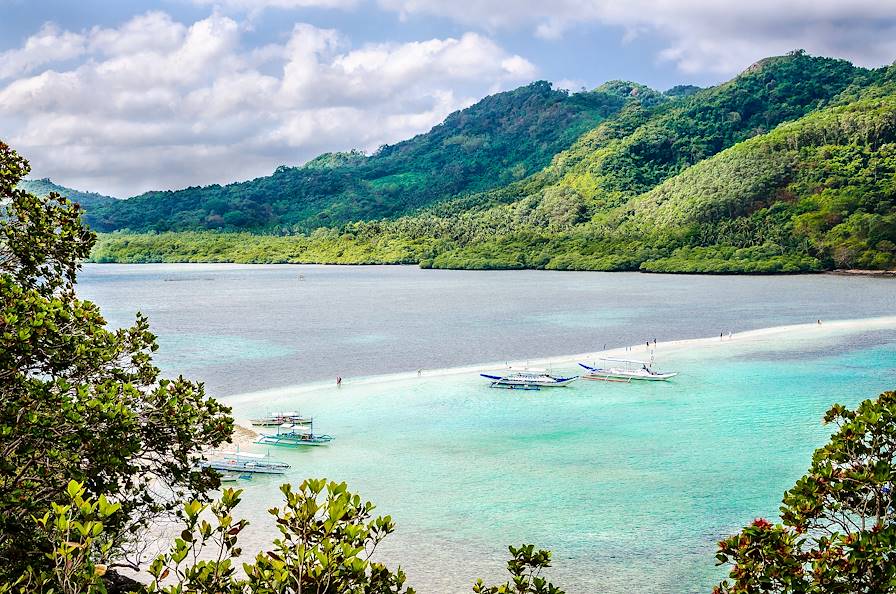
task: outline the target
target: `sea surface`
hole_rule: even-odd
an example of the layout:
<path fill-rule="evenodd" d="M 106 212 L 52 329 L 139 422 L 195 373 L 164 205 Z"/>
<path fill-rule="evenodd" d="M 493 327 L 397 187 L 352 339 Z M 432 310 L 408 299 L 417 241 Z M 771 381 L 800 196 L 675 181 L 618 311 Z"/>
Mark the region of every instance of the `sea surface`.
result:
<path fill-rule="evenodd" d="M 579 272 L 422 270 L 411 266 L 332 266 L 181 264 L 137 265 L 87 264 L 80 275 L 80 296 L 99 303 L 111 326 L 131 324 L 137 311 L 148 315 L 161 346 L 156 362 L 169 373 L 182 373 L 205 380 L 211 394 L 221 396 L 312 381 L 365 376 L 587 352 L 643 342 L 702 337 L 766 327 L 823 320 L 864 318 L 896 313 L 896 279 L 823 275 L 783 276 L 717 276 Z"/>
<path fill-rule="evenodd" d="M 381 561 L 404 567 L 411 585 L 424 594 L 469 592 L 474 579 L 503 580 L 507 545 L 529 542 L 554 551 L 551 579 L 570 593 L 707 593 L 725 574 L 714 562 L 715 543 L 758 516 L 775 518 L 782 494 L 807 469 L 812 451 L 824 443 L 831 430 L 819 421 L 833 402 L 853 405 L 896 385 L 896 322 L 874 321 L 847 325 L 834 322 L 896 315 L 896 280 L 822 275 L 790 277 L 723 277 L 588 273 L 427 271 L 408 267 L 356 267 L 194 265 L 90 265 L 82 273 L 78 292 L 101 306 L 111 325 L 126 325 L 138 309 L 149 316 L 162 347 L 157 360 L 167 374 L 181 373 L 206 382 L 210 391 L 232 405 L 239 421 L 285 407 L 315 416 L 315 430 L 337 436 L 330 446 L 299 451 L 273 447 L 272 454 L 293 464 L 286 477 L 246 480 L 241 514 L 253 523 L 242 544 L 247 552 L 264 547 L 275 533 L 266 510 L 279 502 L 278 483 L 317 475 L 346 481 L 399 526 L 376 553 Z M 657 367 L 682 373 L 669 383 L 631 384 L 579 382 L 568 388 L 527 392 L 489 389 L 476 373 L 451 371 L 459 366 L 551 357 L 631 345 L 634 358 L 647 356 L 645 341 L 657 338 Z M 745 334 L 747 330 L 808 322 L 812 324 L 777 332 Z M 675 346 L 668 341 L 709 336 L 714 340 Z M 575 360 L 555 364 L 556 371 L 573 372 Z M 336 375 L 346 378 L 340 389 L 333 384 Z"/>

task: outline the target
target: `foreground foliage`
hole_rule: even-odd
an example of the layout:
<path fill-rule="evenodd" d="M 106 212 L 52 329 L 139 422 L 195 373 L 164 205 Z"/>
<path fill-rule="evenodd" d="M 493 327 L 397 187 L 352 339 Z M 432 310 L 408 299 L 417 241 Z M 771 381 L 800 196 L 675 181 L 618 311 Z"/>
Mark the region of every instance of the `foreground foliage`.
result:
<path fill-rule="evenodd" d="M 885 392 L 876 399 L 863 401 L 854 411 L 837 404 L 825 414 L 825 421 L 838 426 L 829 443 L 814 453 L 810 469 L 784 497 L 781 513 L 782 523 L 774 524 L 758 518 L 740 533 L 721 542 L 717 556 L 721 564 L 731 564 L 730 579 L 716 587 L 716 594 L 883 594 L 896 591 L 896 425 L 896 392 Z"/>
<path fill-rule="evenodd" d="M 0 594 L 67 594 L 94 593 L 105 594 L 106 590 L 103 578 L 111 552 L 112 542 L 105 530 L 105 522 L 119 513 L 121 508 L 120 504 L 110 502 L 102 495 L 96 500 L 87 495 L 84 485 L 73 480 L 66 487 L 67 502 L 53 505 L 43 516 L 34 518 L 34 529 L 42 534 L 49 545 L 45 555 L 49 563 L 30 563 L 19 576 L 6 583 L 0 582 Z"/>
<path fill-rule="evenodd" d="M 170 551 L 157 558 L 149 569 L 154 580 L 147 588 L 147 593 L 174 594 L 189 592 L 244 594 L 343 593 L 388 594 L 413 593 L 413 589 L 404 588 L 405 576 L 400 569 L 393 572 L 382 564 L 370 560 L 379 543 L 394 530 L 394 524 L 389 516 L 372 518 L 373 505 L 348 491 L 346 484 L 311 479 L 304 482 L 295 490 L 287 483 L 280 488 L 285 498 L 285 507 L 270 510 L 281 536 L 274 541 L 272 550 L 258 553 L 253 563 L 243 563 L 244 578 L 238 575 L 232 560 L 242 552 L 237 544 L 239 534 L 248 524 L 243 520 L 235 521 L 231 513 L 238 504 L 241 491 L 225 489 L 220 500 L 208 507 L 194 501 L 184 507 L 186 526 Z M 211 511 L 214 524 L 202 518 L 202 512 Z"/>
<path fill-rule="evenodd" d="M 210 505 L 194 500 L 183 506 L 184 527 L 169 551 L 158 556 L 149 567 L 151 581 L 139 591 L 143 594 L 325 594 L 414 594 L 414 589 L 404 587 L 406 579 L 400 568 L 394 571 L 370 559 L 380 543 L 395 529 L 391 517 L 372 517 L 373 505 L 347 490 L 347 485 L 321 479 L 308 479 L 295 490 L 288 484 L 281 485 L 286 507 L 270 509 L 280 533 L 271 550 L 258 553 L 253 562 L 243 563 L 240 574 L 234 560 L 243 553 L 238 545 L 239 534 L 249 525 L 245 520 L 236 520 L 232 514 L 240 502 L 241 490 L 227 489 Z M 28 568 L 15 582 L 0 583 L 0 594 L 101 594 L 106 591 L 102 578 L 107 568 L 102 562 L 109 552 L 103 525 L 120 513 L 120 506 L 108 502 L 102 495 L 98 500 L 86 497 L 83 485 L 73 481 L 67 487 L 68 502 L 35 519 L 36 527 L 47 535 L 52 546 L 47 556 L 53 563 L 48 567 Z M 486 588 L 481 579 L 472 587 L 476 594 L 565 594 L 539 574 L 550 565 L 550 552 L 524 545 L 510 548 L 511 558 L 507 565 L 513 580 L 501 585 Z"/>
<path fill-rule="evenodd" d="M 503 584 L 489 587 L 485 586 L 483 580 L 479 579 L 473 587 L 474 594 L 565 594 L 563 590 L 555 586 L 542 577 L 541 572 L 550 566 L 551 552 L 546 550 L 535 550 L 534 545 L 523 545 L 519 547 L 509 546 L 510 557 L 507 566 L 508 571 L 511 575 L 511 580 Z"/>
<path fill-rule="evenodd" d="M 87 257 L 95 238 L 80 222 L 80 207 L 55 194 L 41 199 L 15 187 L 28 171 L 28 164 L 0 142 L 0 200 L 6 213 L 0 224 L 0 577 L 19 575 L 26 566 L 42 562 L 48 546 L 46 530 L 35 530 L 32 516 L 40 516 L 63 495 L 70 480 L 82 482 L 86 498 L 103 495 L 121 506 L 122 512 L 104 526 L 110 558 L 119 563 L 140 560 L 142 529 L 157 517 L 177 509 L 184 498 L 200 498 L 218 482 L 214 475 L 194 469 L 201 448 L 221 444 L 233 431 L 228 409 L 205 396 L 202 385 L 181 378 L 171 381 L 162 378 L 150 359 L 157 346 L 145 319 L 139 315 L 133 327 L 110 331 L 95 304 L 79 300 L 74 289 L 80 259 Z"/>

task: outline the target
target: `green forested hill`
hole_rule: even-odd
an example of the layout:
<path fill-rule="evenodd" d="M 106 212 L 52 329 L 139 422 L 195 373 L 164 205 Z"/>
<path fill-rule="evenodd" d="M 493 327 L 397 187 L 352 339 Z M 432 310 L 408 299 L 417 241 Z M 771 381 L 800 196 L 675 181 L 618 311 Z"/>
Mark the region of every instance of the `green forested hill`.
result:
<path fill-rule="evenodd" d="M 17 185 L 27 191 L 40 196 L 45 196 L 54 192 L 67 197 L 74 201 L 78 202 L 86 209 L 92 210 L 98 207 L 116 202 L 116 198 L 111 197 L 92 192 L 79 191 L 56 184 L 48 178 L 33 180 L 24 180 Z"/>
<path fill-rule="evenodd" d="M 482 191 L 521 179 L 545 166 L 556 153 L 570 145 L 581 134 L 620 109 L 626 102 L 638 100 L 630 95 L 632 87 L 615 86 L 584 93 L 571 94 L 551 88 L 550 83 L 540 82 L 488 97 L 469 108 L 454 113 L 429 132 L 391 146 L 385 146 L 369 157 L 358 152 L 325 154 L 300 167 L 280 167 L 270 176 L 225 186 L 212 186 L 165 192 L 153 192 L 90 210 L 86 221 L 97 231 L 124 229 L 136 231 L 195 230 L 209 229 L 296 232 L 358 220 L 398 216 L 459 194 Z"/>
<path fill-rule="evenodd" d="M 764 246 L 786 253 L 805 252 L 836 267 L 882 268 L 893 266 L 896 234 L 896 94 L 880 98 L 868 98 L 821 110 L 732 148 L 693 167 L 630 203 L 628 211 L 618 213 L 620 231 L 629 235 L 646 234 L 678 238 L 691 244 L 708 246 L 725 245 L 741 248 Z M 651 270 L 670 266 L 669 262 L 651 264 Z M 680 252 L 674 255 L 679 261 L 685 254 Z"/>
<path fill-rule="evenodd" d="M 661 103 L 651 108 L 638 104 L 630 104 L 617 115 L 586 133 L 569 149 L 559 154 L 548 168 L 523 183 L 499 191 L 503 201 L 534 195 L 550 187 L 576 192 L 593 210 L 615 205 L 652 188 L 664 180 L 738 142 L 769 131 L 782 122 L 792 120 L 824 105 L 846 89 L 869 84 L 875 79 L 869 71 L 853 67 L 847 61 L 813 57 L 800 54 L 766 59 L 756 64 L 730 82 L 694 93 L 678 101 Z"/>
<path fill-rule="evenodd" d="M 896 135 L 896 68 L 869 71 L 840 60 L 813 57 L 797 52 L 759 62 L 731 81 L 713 88 L 661 95 L 637 85 L 614 83 L 603 86 L 601 93 L 642 99 L 623 103 L 619 111 L 597 124 L 535 174 L 493 189 L 438 201 L 415 213 L 392 220 L 368 220 L 318 230 L 311 234 L 285 237 L 198 233 L 104 237 L 94 254 L 96 259 L 125 261 L 200 260 L 328 262 L 419 262 L 424 266 L 470 268 L 522 268 L 719 272 L 790 272 L 842 268 L 891 268 L 896 266 Z"/>
<path fill-rule="evenodd" d="M 893 70 L 872 72 L 852 69 L 848 64 L 798 54 L 764 61 L 727 84 L 695 94 L 685 102 L 662 105 L 658 110 L 631 118 L 624 112 L 591 131 L 538 175 L 517 186 L 510 203 L 473 214 L 457 213 L 450 247 L 432 255 L 432 265 L 450 267 L 528 267 L 686 271 L 788 271 L 843 267 L 884 268 L 895 264 L 888 243 L 894 240 L 891 221 L 893 171 L 888 160 L 892 89 L 887 81 Z M 628 118 L 637 123 L 621 135 L 606 132 Z M 873 221 L 869 236 L 863 240 L 855 227 L 858 221 Z M 793 124 L 775 125 L 800 113 L 811 114 Z M 798 151 L 783 150 L 781 137 L 798 146 Z M 873 185 L 866 180 L 868 166 L 874 168 Z M 405 233 L 420 233 L 407 220 Z M 427 226 L 441 228 L 440 221 L 428 220 Z M 794 218 L 817 207 L 821 212 Z M 710 158 L 725 145 L 733 148 Z"/>

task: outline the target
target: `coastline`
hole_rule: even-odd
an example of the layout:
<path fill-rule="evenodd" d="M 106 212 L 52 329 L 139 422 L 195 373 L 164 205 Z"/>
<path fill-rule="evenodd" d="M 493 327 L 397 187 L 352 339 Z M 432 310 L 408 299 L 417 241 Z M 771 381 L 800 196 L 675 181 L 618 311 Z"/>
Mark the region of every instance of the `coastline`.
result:
<path fill-rule="evenodd" d="M 683 270 L 609 269 L 518 267 L 487 267 L 479 268 L 423 266 L 420 259 L 401 260 L 372 258 L 359 260 L 301 259 L 290 260 L 276 259 L 269 260 L 207 257 L 198 259 L 193 256 L 187 256 L 155 260 L 95 259 L 92 255 L 84 262 L 96 265 L 155 265 L 178 264 L 219 265 L 331 266 L 338 267 L 393 266 L 406 266 L 429 270 L 455 270 L 493 272 L 537 271 L 554 272 L 635 272 L 643 274 L 663 275 L 736 276 L 794 276 L 823 274 L 848 277 L 853 276 L 863 276 L 881 278 L 896 278 L 896 270 L 852 269 L 782 271 L 757 272 L 753 271 L 705 271 Z"/>
<path fill-rule="evenodd" d="M 896 270 L 876 270 L 854 269 L 840 269 L 836 270 L 828 271 L 827 274 L 842 276 L 862 276 L 896 278 Z"/>
<path fill-rule="evenodd" d="M 582 353 L 535 358 L 527 360 L 496 361 L 439 369 L 432 369 L 343 379 L 342 388 L 394 382 L 408 382 L 431 378 L 473 374 L 505 368 L 509 366 L 547 368 L 563 366 L 577 366 L 578 362 L 584 362 L 604 357 L 642 359 L 650 357 L 650 351 L 661 357 L 693 349 L 702 349 L 720 345 L 756 348 L 768 344 L 770 340 L 799 339 L 822 339 L 845 333 L 887 329 L 896 330 L 896 315 L 879 317 L 815 322 L 775 326 L 728 334 L 728 330 L 723 331 L 721 336 L 715 336 L 667 341 L 658 341 L 655 350 L 651 347 L 649 352 L 646 343 Z M 305 383 L 231 395 L 222 399 L 229 405 L 259 405 L 270 399 L 281 397 L 286 393 L 295 395 L 338 389 L 330 381 Z"/>

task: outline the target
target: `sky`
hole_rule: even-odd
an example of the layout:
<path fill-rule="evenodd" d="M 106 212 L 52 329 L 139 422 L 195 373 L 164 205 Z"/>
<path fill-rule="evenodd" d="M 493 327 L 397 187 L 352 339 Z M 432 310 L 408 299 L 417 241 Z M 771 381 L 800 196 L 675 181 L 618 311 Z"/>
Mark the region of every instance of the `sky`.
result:
<path fill-rule="evenodd" d="M 453 0 L 78 0 L 0 0 L 0 137 L 31 161 L 33 177 L 46 177 L 70 187 L 124 197 L 150 190 L 232 182 L 270 174 L 278 165 L 298 165 L 325 151 L 360 149 L 368 152 L 428 130 L 449 114 L 491 94 L 543 79 L 570 90 L 590 89 L 610 79 L 634 80 L 662 91 L 677 84 L 713 85 L 731 78 L 757 60 L 800 48 L 813 54 L 844 58 L 868 68 L 889 65 L 896 59 L 896 0 Z"/>

